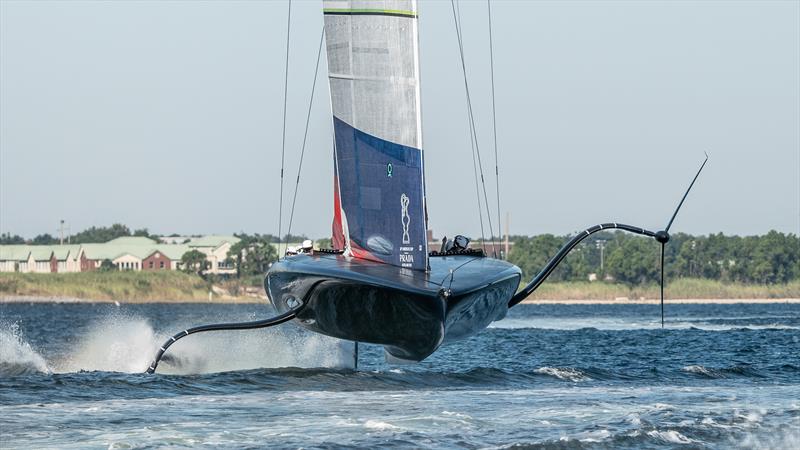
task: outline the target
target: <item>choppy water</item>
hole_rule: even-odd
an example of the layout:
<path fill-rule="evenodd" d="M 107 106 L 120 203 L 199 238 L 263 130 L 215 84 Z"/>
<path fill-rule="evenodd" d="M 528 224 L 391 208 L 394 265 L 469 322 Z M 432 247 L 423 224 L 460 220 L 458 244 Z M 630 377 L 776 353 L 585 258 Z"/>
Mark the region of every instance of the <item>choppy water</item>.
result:
<path fill-rule="evenodd" d="M 508 318 L 469 340 L 446 346 L 420 365 L 386 366 L 381 348 L 361 345 L 360 370 L 352 371 L 351 345 L 286 326 L 271 330 L 215 333 L 188 337 L 169 349 L 182 365 L 161 364 L 157 376 L 141 375 L 157 347 L 168 335 L 192 325 L 225 320 L 250 320 L 271 314 L 267 306 L 256 305 L 171 305 L 1 304 L 0 309 L 0 447 L 6 448 L 285 447 L 339 447 L 594 448 L 800 448 L 800 304 L 668 305 L 667 330 L 659 329 L 657 305 L 523 305 L 512 309 Z"/>

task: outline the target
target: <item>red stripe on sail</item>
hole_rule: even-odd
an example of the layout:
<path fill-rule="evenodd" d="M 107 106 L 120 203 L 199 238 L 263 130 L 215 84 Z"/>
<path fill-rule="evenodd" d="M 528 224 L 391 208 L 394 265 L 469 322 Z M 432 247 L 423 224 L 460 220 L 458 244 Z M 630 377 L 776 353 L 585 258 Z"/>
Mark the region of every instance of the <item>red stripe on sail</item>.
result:
<path fill-rule="evenodd" d="M 351 241 L 351 252 L 354 257 L 368 260 L 381 263 L 385 263 L 386 262 L 375 256 L 369 251 L 362 248 L 355 243 Z"/>
<path fill-rule="evenodd" d="M 342 220 L 342 214 L 341 201 L 339 191 L 339 185 L 338 176 L 334 173 L 334 215 L 332 227 L 332 248 L 339 250 L 344 250 L 345 246 L 345 239 Z"/>

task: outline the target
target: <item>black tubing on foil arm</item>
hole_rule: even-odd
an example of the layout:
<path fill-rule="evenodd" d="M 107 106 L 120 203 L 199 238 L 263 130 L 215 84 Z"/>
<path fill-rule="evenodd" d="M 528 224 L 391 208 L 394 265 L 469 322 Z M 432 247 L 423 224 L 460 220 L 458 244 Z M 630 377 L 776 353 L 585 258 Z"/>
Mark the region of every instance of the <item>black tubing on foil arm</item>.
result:
<path fill-rule="evenodd" d="M 298 305 L 286 312 L 277 316 L 262 320 L 246 322 L 213 324 L 199 326 L 187 329 L 174 335 L 161 346 L 149 368 L 145 372 L 149 374 L 153 374 L 167 349 L 178 340 L 192 334 L 201 332 L 225 330 L 243 330 L 265 328 L 281 324 L 294 319 L 297 315 L 305 306 L 314 290 L 323 281 L 321 280 L 314 283 L 306 293 Z"/>
<path fill-rule="evenodd" d="M 247 322 L 214 324 L 198 326 L 179 332 L 168 339 L 159 349 L 153 361 L 145 373 L 153 374 L 167 349 L 178 340 L 192 334 L 203 332 L 225 330 L 243 330 L 263 328 L 269 327 L 281 324 L 295 318 L 297 314 L 303 307 L 304 302 L 296 308 L 274 317 L 263 320 Z"/>
<path fill-rule="evenodd" d="M 575 236 L 562 246 L 560 250 L 553 256 L 539 273 L 533 278 L 531 282 L 513 296 L 508 304 L 509 308 L 515 306 L 536 290 L 575 246 L 590 235 L 600 231 L 612 229 L 618 229 L 629 232 L 650 237 L 655 237 L 655 233 L 642 228 L 624 224 L 614 223 L 603 223 L 586 229 Z"/>

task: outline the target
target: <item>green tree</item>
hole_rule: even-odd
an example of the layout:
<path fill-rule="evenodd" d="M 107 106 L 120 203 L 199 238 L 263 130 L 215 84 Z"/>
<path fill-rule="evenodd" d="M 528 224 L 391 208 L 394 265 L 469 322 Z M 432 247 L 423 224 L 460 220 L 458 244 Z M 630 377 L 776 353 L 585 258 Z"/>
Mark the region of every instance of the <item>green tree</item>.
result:
<path fill-rule="evenodd" d="M 784 283 L 798 277 L 800 258 L 800 251 L 797 239 L 773 230 L 766 235 L 760 237 L 759 241 L 752 250 L 751 256 L 752 260 L 751 275 L 753 281 L 766 284 Z"/>
<path fill-rule="evenodd" d="M 317 248 L 322 249 L 327 249 L 332 248 L 332 242 L 331 238 L 321 238 L 316 240 Z"/>
<path fill-rule="evenodd" d="M 25 244 L 25 239 L 18 235 L 13 235 L 13 236 L 9 233 L 0 234 L 0 245 L 16 245 Z"/>
<path fill-rule="evenodd" d="M 182 255 L 181 262 L 183 272 L 192 273 L 196 273 L 202 276 L 202 272 L 208 268 L 208 262 L 205 254 L 197 250 L 190 250 Z"/>
<path fill-rule="evenodd" d="M 117 269 L 116 267 L 111 260 L 107 259 L 104 259 L 101 263 L 99 270 L 103 272 L 108 272 L 113 271 Z"/>
<path fill-rule="evenodd" d="M 137 229 L 133 231 L 132 236 L 145 237 L 149 238 L 158 242 L 159 240 L 159 235 L 157 235 L 149 233 L 148 228 L 140 228 L 142 229 Z"/>
<path fill-rule="evenodd" d="M 800 278 L 800 236 L 771 231 L 763 236 L 727 236 L 721 233 L 704 236 L 694 236 L 683 233 L 675 233 L 665 248 L 665 264 L 666 276 L 670 279 L 685 277 L 703 278 L 734 282 L 753 283 L 785 283 Z M 605 271 L 622 282 L 633 284 L 657 282 L 659 278 L 659 260 L 660 246 L 651 239 L 620 232 L 602 232 L 591 236 L 574 248 L 551 275 L 550 280 L 584 280 L 589 273 L 599 271 L 600 256 L 596 243 L 597 238 L 605 240 Z M 549 235 L 533 236 L 516 236 L 509 260 L 521 268 L 526 280 L 535 275 L 558 250 L 569 237 Z"/>
<path fill-rule="evenodd" d="M 277 252 L 271 242 L 273 236 L 254 234 L 255 235 L 237 234 L 240 241 L 232 246 L 228 254 L 228 260 L 234 264 L 237 270 L 237 277 L 256 275 L 262 274 L 266 272 L 270 264 L 278 258 Z"/>
<path fill-rule="evenodd" d="M 88 243 L 103 243 L 119 237 L 130 236 L 131 234 L 130 229 L 126 226 L 118 223 L 112 225 L 109 227 L 92 227 L 76 234 L 71 237 L 71 243 L 75 244 Z"/>
<path fill-rule="evenodd" d="M 660 245 L 649 239 L 638 237 L 624 237 L 618 235 L 610 248 L 605 261 L 606 272 L 611 275 L 617 280 L 629 284 L 639 284 L 658 281 L 660 277 Z"/>
<path fill-rule="evenodd" d="M 531 237 L 517 236 L 514 237 L 514 247 L 509 253 L 508 260 L 522 269 L 524 279 L 530 279 L 542 269 L 550 258 L 555 255 L 563 243 L 563 239 L 550 234 L 545 234 Z M 549 279 L 555 281 L 563 279 L 563 275 L 565 271 L 565 267 L 559 267 L 554 272 Z"/>
<path fill-rule="evenodd" d="M 58 244 L 59 240 L 53 237 L 52 235 L 46 233 L 38 235 L 33 239 L 31 243 L 35 245 L 51 245 Z"/>
<path fill-rule="evenodd" d="M 301 242 L 309 238 L 305 235 L 302 235 L 286 234 L 280 242 L 282 243 Z M 270 237 L 268 238 L 272 239 L 276 239 L 273 236 L 269 235 L 265 235 L 264 238 Z M 278 242 L 275 240 L 271 241 L 274 242 Z"/>

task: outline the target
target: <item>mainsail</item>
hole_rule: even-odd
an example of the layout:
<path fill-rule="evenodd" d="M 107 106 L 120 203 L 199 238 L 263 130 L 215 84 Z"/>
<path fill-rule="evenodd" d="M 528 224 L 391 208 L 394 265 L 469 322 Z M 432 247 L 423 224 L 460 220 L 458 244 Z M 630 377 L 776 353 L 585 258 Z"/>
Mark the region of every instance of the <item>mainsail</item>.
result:
<path fill-rule="evenodd" d="M 427 270 L 426 215 L 423 168 L 419 76 L 417 1 L 410 0 L 323 0 L 323 10 L 335 139 L 334 160 L 335 167 L 333 245 L 347 254 L 412 269 Z"/>

